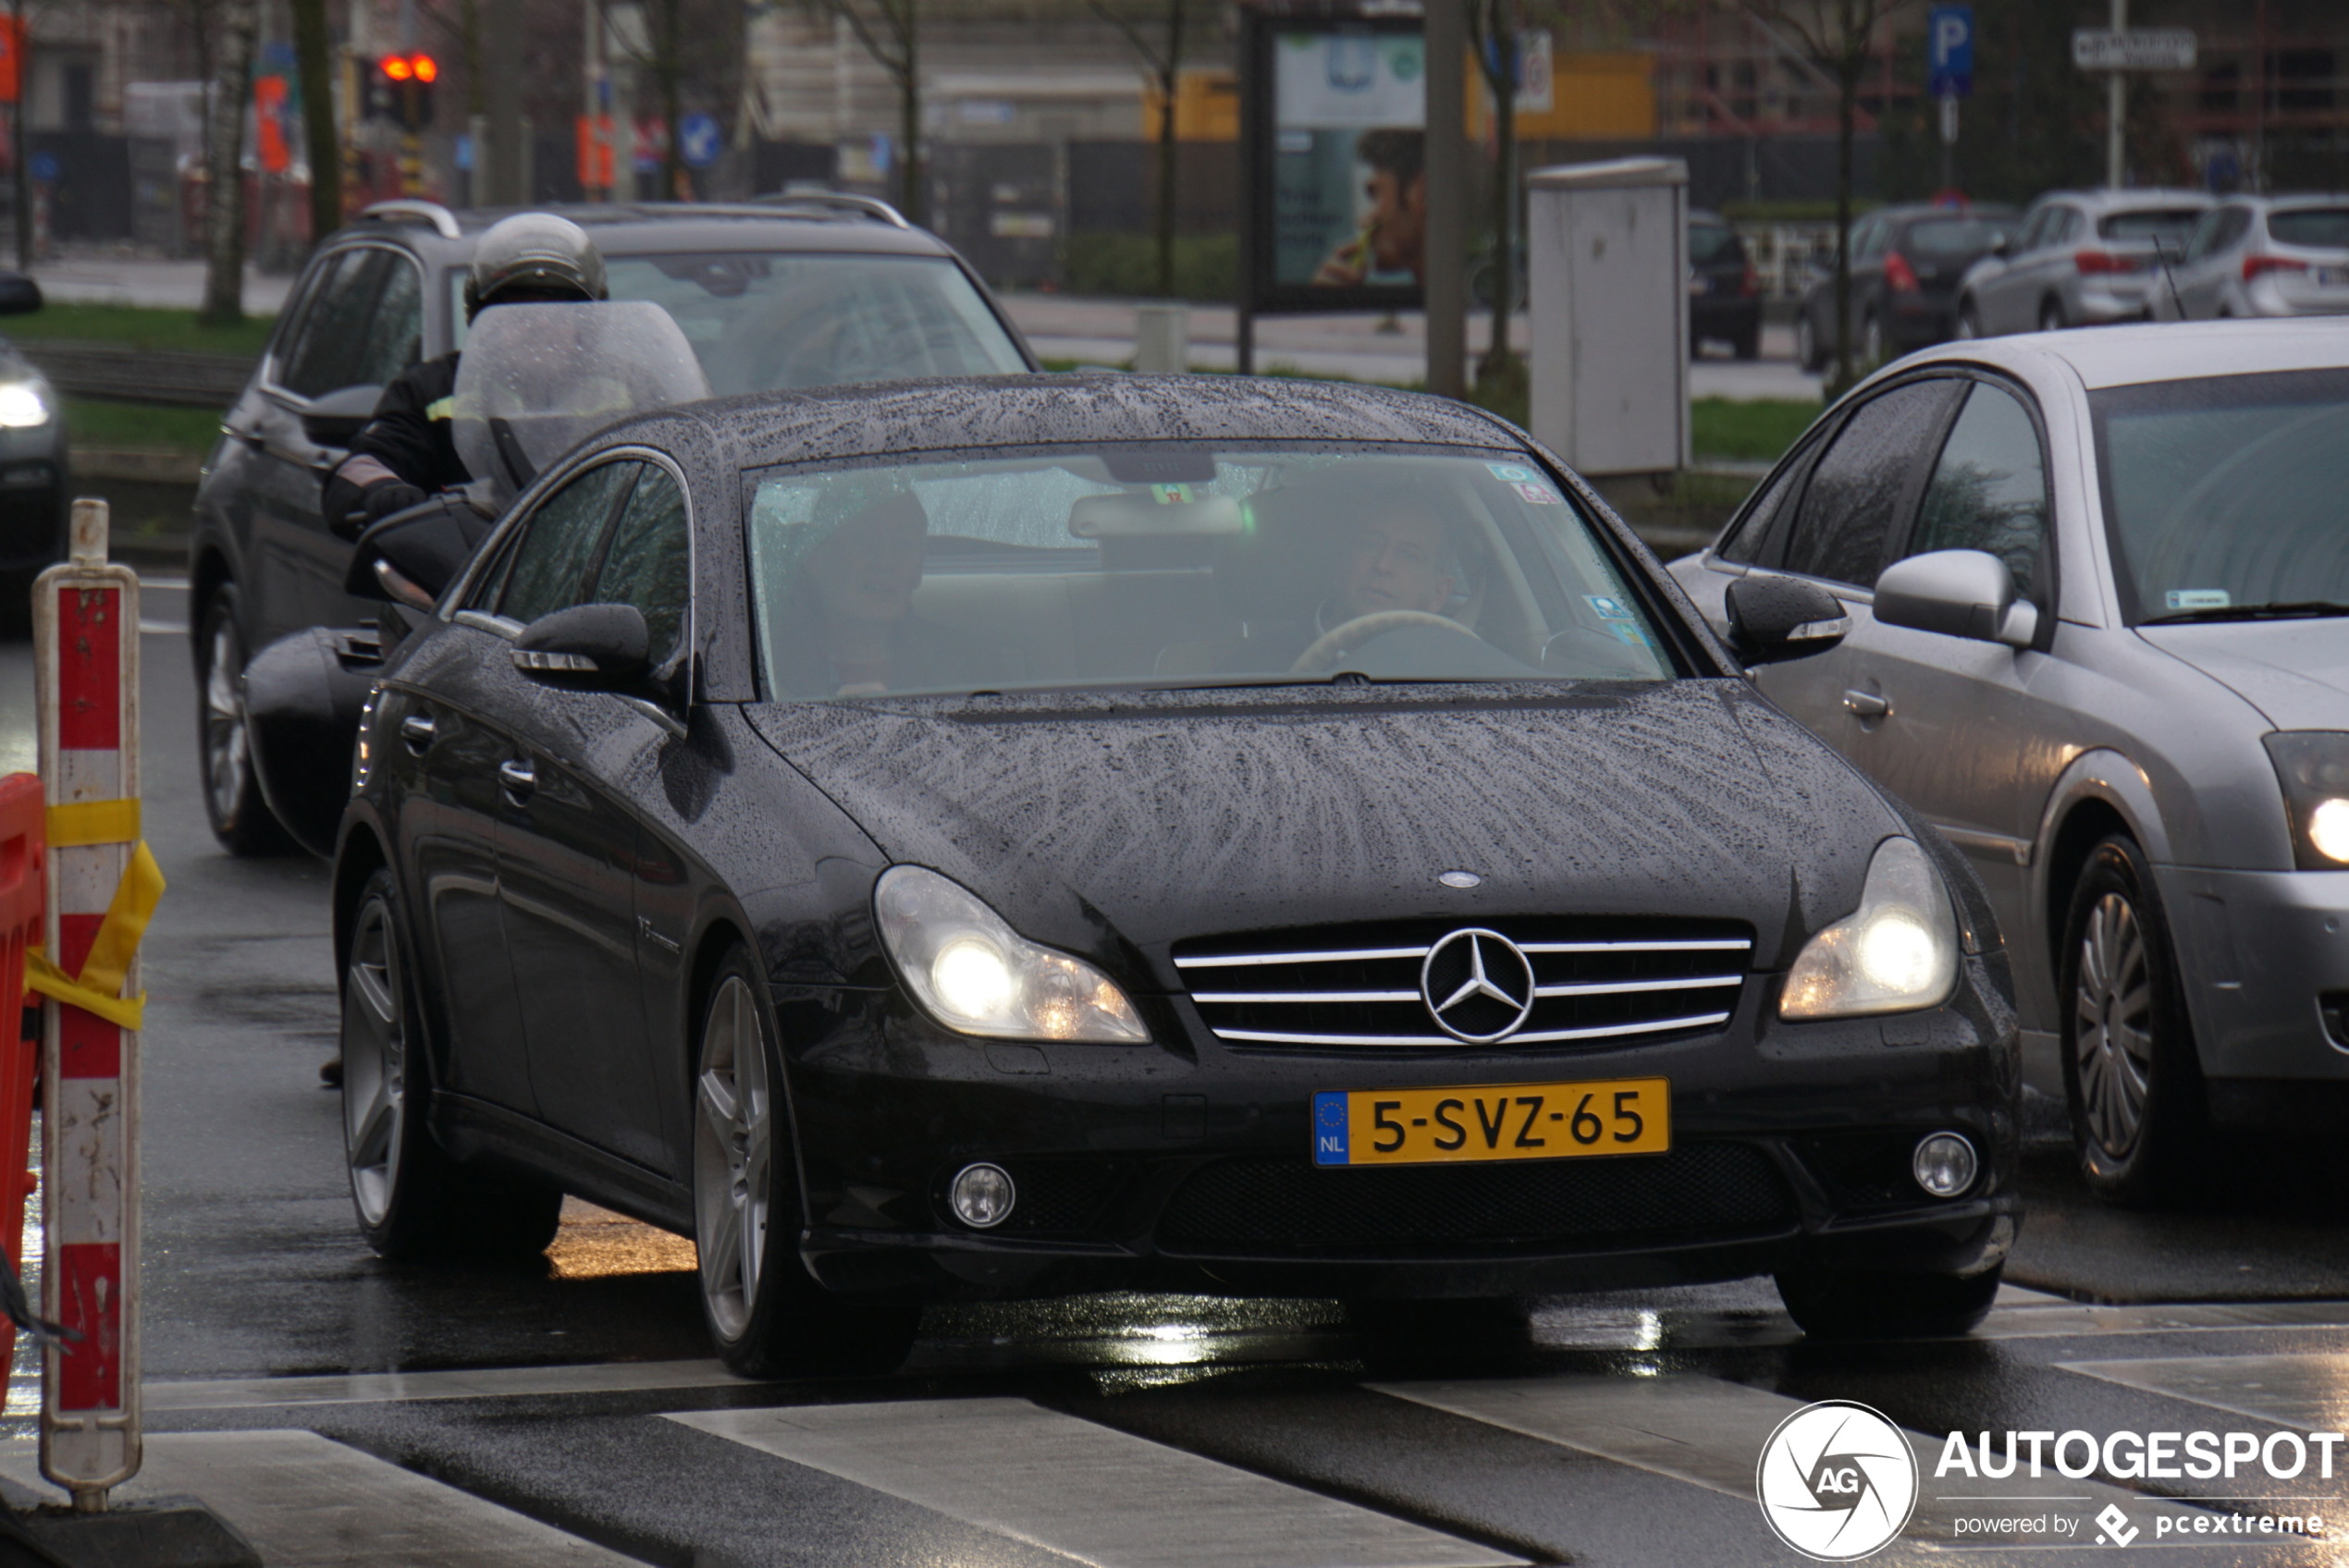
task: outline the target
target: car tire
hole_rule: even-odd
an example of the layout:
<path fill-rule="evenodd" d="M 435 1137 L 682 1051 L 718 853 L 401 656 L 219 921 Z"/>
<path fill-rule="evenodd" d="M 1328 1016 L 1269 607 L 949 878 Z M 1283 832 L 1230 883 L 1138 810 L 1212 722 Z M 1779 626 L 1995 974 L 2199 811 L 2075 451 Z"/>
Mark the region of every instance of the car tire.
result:
<path fill-rule="evenodd" d="M 1901 1340 L 1956 1337 L 1969 1333 L 1986 1317 L 2000 1287 L 2002 1267 L 1967 1275 L 1800 1268 L 1779 1271 L 1776 1282 L 1789 1314 L 1809 1337 L 1836 1340 Z"/>
<path fill-rule="evenodd" d="M 1826 368 L 1827 358 L 1815 323 L 1806 309 L 1798 314 L 1795 323 L 1796 356 L 1799 367 L 1807 374 L 1819 374 Z"/>
<path fill-rule="evenodd" d="M 802 1207 L 779 1046 L 764 995 L 766 986 L 744 948 L 736 945 L 723 956 L 712 978 L 696 1040 L 694 1105 L 693 1190 L 698 1283 L 706 1327 L 724 1366 L 742 1378 L 770 1378 L 819 1371 L 887 1372 L 904 1359 L 919 1324 L 917 1303 L 833 1295 L 815 1280 L 797 1256 Z"/>
<path fill-rule="evenodd" d="M 1742 331 L 1733 341 L 1732 347 L 1734 356 L 1738 361 L 1751 361 L 1759 359 L 1761 328 L 1758 324 Z"/>
<path fill-rule="evenodd" d="M 2197 1161 L 2206 1135 L 2204 1088 L 2164 911 L 2148 863 L 2134 839 L 2115 834 L 2096 844 L 2073 889 L 2061 952 L 2061 1035 L 2063 1075 L 2076 1155 L 2085 1182 L 2097 1196 L 2118 1205 L 2145 1207 L 2171 1198 Z"/>
<path fill-rule="evenodd" d="M 197 724 L 203 767 L 203 794 L 208 820 L 215 839 L 234 856 L 265 857 L 293 853 L 298 847 L 274 815 L 261 791 L 250 755 L 241 679 L 247 655 L 239 617 L 240 599 L 235 585 L 225 583 L 214 590 L 202 608 L 196 644 Z"/>
<path fill-rule="evenodd" d="M 1970 299 L 1962 301 L 1955 316 L 1954 337 L 1957 340 L 1967 341 L 1978 339 L 1984 336 L 1976 304 Z"/>
<path fill-rule="evenodd" d="M 2066 329 L 2069 324 L 2061 302 L 2058 299 L 2050 298 L 2042 302 L 2038 316 L 2038 329 L 2042 332 L 2057 332 Z"/>
<path fill-rule="evenodd" d="M 539 1184 L 481 1177 L 452 1161 L 429 1132 L 429 1066 L 402 907 L 392 875 L 378 867 L 363 885 L 353 913 L 344 976 L 340 1046 L 346 1162 L 360 1228 L 375 1252 L 400 1261 L 500 1260 L 543 1253 L 559 1228 L 562 1194 Z"/>

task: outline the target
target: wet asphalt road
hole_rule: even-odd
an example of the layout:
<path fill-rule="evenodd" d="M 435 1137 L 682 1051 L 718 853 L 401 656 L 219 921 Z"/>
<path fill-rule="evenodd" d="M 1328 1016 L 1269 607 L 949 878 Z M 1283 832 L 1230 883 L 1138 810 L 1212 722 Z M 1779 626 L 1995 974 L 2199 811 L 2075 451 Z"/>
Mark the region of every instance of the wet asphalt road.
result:
<path fill-rule="evenodd" d="M 1876 1562 L 1923 1562 L 1958 1546 L 2034 1562 L 2097 1536 L 2097 1513 L 2117 1505 L 2137 1550 L 2190 1563 L 2349 1562 L 2349 1546 L 2236 1536 L 2176 1542 L 2160 1519 L 2336 1513 L 2349 1540 L 2349 1480 L 2243 1475 L 2231 1483 L 1935 1479 L 1931 1465 L 1949 1429 L 2290 1431 L 2343 1427 L 2349 1394 L 2349 1199 L 2324 1150 L 2273 1155 L 2184 1215 L 2125 1216 L 2089 1206 L 2053 1149 L 2033 1158 L 2034 1209 L 2003 1305 L 1972 1341 L 1838 1349 L 1803 1342 L 1765 1282 L 1535 1304 L 1530 1314 L 1433 1337 L 1352 1324 L 1336 1304 L 1125 1297 L 933 1310 L 908 1366 L 889 1378 L 744 1386 L 706 1360 L 686 1243 L 577 1205 L 545 1264 L 523 1270 L 419 1270 L 382 1265 L 357 1240 L 344 1187 L 337 1097 L 316 1083 L 336 1027 L 322 864 L 235 861 L 215 850 L 203 822 L 185 637 L 145 638 L 146 833 L 172 885 L 146 942 L 144 1341 L 151 1452 L 140 1488 L 195 1491 L 252 1535 L 271 1564 L 781 1563 L 869 1568 L 1015 1564 L 1751 1563 L 1802 1561 L 1768 1536 L 1752 1492 L 1756 1454 L 1777 1421 L 1812 1399 L 1864 1401 L 1925 1440 L 1919 1515 Z M 31 766 L 30 652 L 0 646 L 0 769 Z M 2040 1520 L 2045 1533 L 1960 1535 L 1966 1519 Z M 31 1476 L 22 1442 L 0 1446 L 0 1474 Z M 8 1403 L 10 1431 L 26 1430 L 21 1374 Z M 181 612 L 162 594 L 148 613 L 162 627 Z"/>

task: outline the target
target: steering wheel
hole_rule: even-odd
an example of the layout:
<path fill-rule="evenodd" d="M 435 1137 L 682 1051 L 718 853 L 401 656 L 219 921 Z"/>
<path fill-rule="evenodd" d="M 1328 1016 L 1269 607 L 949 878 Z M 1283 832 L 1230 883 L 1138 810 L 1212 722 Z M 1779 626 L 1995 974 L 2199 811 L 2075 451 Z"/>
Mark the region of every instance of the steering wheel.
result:
<path fill-rule="evenodd" d="M 1433 626 L 1474 637 L 1474 633 L 1452 619 L 1430 612 L 1401 609 L 1369 613 L 1348 620 L 1316 638 L 1294 661 L 1288 674 L 1309 674 L 1338 653 L 1388 632 L 1413 625 Z"/>

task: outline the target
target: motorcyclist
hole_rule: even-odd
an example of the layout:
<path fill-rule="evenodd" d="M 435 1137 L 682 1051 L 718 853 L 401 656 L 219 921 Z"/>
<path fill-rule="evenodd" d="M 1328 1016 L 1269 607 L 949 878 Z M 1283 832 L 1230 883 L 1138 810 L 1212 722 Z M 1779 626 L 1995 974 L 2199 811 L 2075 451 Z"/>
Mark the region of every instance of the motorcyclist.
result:
<path fill-rule="evenodd" d="M 450 416 L 460 353 L 453 352 L 411 366 L 387 386 L 368 423 L 354 437 L 348 455 L 326 476 L 322 508 L 330 529 L 345 538 L 355 538 L 364 526 L 472 479 L 451 439 Z M 601 300 L 609 297 L 603 261 L 585 231 L 570 220 L 547 213 L 525 213 L 504 218 L 484 232 L 475 248 L 463 295 L 468 322 L 491 305 Z"/>

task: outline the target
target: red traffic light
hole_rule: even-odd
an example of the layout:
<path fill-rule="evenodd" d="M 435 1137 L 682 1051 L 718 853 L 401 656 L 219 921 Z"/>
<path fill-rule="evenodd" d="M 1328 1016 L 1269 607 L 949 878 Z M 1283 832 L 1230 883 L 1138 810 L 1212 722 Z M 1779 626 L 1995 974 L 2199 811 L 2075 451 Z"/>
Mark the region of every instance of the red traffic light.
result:
<path fill-rule="evenodd" d="M 412 57 L 411 64 L 414 80 L 421 83 L 429 84 L 434 82 L 437 76 L 437 63 L 430 55 L 419 54 Z"/>
<path fill-rule="evenodd" d="M 378 65 L 385 77 L 393 81 L 407 81 L 414 73 L 409 58 L 394 55 L 382 57 Z"/>

